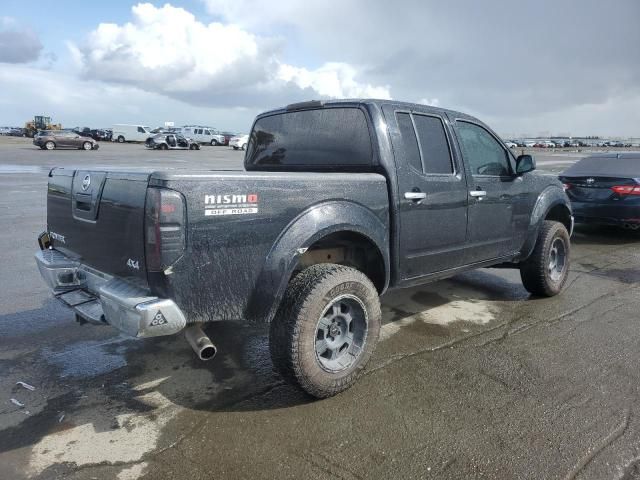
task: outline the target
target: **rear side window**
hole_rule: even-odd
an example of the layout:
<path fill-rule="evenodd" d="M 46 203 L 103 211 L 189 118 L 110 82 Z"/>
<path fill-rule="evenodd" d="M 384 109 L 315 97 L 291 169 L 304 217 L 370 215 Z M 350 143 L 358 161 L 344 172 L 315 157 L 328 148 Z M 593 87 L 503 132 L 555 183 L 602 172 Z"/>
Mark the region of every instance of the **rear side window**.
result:
<path fill-rule="evenodd" d="M 413 167 L 416 171 L 427 174 L 453 174 L 454 170 L 449 146 L 443 123 L 440 118 L 426 115 L 399 112 L 396 114 L 399 129 L 401 134 L 407 163 Z"/>
<path fill-rule="evenodd" d="M 425 173 L 430 174 L 453 174 L 453 168 L 450 150 L 443 124 L 441 118 L 423 115 L 414 115 L 415 128 L 417 132 L 422 155 L 422 159 Z"/>
<path fill-rule="evenodd" d="M 257 120 L 251 133 L 245 163 L 245 169 L 279 169 L 279 167 L 313 167 L 321 170 L 338 167 L 363 167 L 372 165 L 373 149 L 366 118 L 363 112 L 356 108 L 326 108 L 322 109 L 288 112 L 264 117 Z"/>
<path fill-rule="evenodd" d="M 402 139 L 402 143 L 404 147 L 406 162 L 419 172 L 423 172 L 417 138 L 415 132 L 410 113 L 397 113 L 397 120 Z"/>

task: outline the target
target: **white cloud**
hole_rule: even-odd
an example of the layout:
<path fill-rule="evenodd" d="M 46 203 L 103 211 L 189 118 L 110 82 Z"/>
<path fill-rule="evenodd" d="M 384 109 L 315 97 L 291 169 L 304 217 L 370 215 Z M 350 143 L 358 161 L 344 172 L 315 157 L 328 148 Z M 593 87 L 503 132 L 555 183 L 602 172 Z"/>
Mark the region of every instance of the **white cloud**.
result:
<path fill-rule="evenodd" d="M 438 98 L 430 98 L 432 99 L 426 98 L 422 98 L 417 102 L 424 105 L 438 107 L 440 103 Z"/>
<path fill-rule="evenodd" d="M 232 23 L 202 23 L 186 10 L 166 4 L 161 8 L 144 2 L 132 7 L 132 21 L 122 25 L 103 23 L 91 32 L 83 46 L 70 45 L 71 56 L 80 64 L 84 77 L 112 83 L 126 84 L 198 105 L 256 107 L 272 107 L 286 102 L 321 97 L 340 98 L 354 96 L 390 96 L 389 88 L 360 82 L 358 70 L 354 66 L 343 63 L 327 63 L 314 70 L 286 64 L 281 58 L 282 42 L 276 38 L 256 35 Z"/>
<path fill-rule="evenodd" d="M 302 88 L 311 88 L 323 96 L 335 98 L 354 98 L 361 97 L 391 99 L 389 87 L 383 87 L 360 83 L 355 80 L 357 72 L 354 68 L 347 64 L 334 62 L 325 64 L 320 68 L 313 70 L 281 64 L 277 73 L 277 77 L 282 80 L 293 83 Z"/>

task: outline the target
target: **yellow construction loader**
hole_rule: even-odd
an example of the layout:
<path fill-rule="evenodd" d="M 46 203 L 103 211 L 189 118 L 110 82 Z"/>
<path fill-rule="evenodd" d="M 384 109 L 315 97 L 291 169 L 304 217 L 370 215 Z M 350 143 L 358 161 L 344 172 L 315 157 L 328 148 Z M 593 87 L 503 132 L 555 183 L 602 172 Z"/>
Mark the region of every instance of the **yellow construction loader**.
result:
<path fill-rule="evenodd" d="M 61 124 L 51 124 L 51 117 L 43 116 L 35 116 L 33 120 L 25 123 L 25 136 L 33 138 L 39 130 L 61 130 L 62 128 Z"/>

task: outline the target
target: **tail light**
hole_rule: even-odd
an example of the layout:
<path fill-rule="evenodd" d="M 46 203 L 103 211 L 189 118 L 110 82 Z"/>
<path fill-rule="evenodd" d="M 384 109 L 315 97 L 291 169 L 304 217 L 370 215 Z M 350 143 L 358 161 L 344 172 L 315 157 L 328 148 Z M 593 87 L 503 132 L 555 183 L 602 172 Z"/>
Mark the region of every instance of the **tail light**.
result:
<path fill-rule="evenodd" d="M 185 247 L 185 232 L 186 222 L 185 203 L 181 194 L 173 190 L 158 188 L 147 188 L 145 212 L 145 252 L 147 271 L 152 272 L 164 271 L 178 260 L 183 254 Z"/>
<path fill-rule="evenodd" d="M 634 185 L 624 185 L 620 186 L 614 186 L 610 189 L 617 194 L 622 196 L 631 195 L 640 195 L 640 186 Z"/>

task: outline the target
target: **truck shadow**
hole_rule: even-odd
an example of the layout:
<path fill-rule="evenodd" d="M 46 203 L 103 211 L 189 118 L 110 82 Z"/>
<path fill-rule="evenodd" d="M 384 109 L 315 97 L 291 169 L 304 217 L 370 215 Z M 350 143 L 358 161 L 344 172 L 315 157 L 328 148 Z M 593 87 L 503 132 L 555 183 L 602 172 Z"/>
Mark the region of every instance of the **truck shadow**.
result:
<path fill-rule="evenodd" d="M 142 348 L 128 357 L 128 367 L 118 374 L 124 379 L 130 376 L 137 376 L 135 382 L 153 384 L 151 388 L 173 403 L 189 409 L 213 411 L 254 411 L 286 408 L 316 401 L 309 396 L 284 382 L 273 369 L 268 348 L 268 326 L 246 326 L 230 322 L 216 322 L 205 327 L 205 331 L 219 348 L 217 357 L 208 363 L 198 360 L 182 337 L 171 337 L 145 340 Z M 431 314 L 424 323 L 420 322 L 423 332 L 437 341 L 443 337 L 455 336 L 461 324 L 468 322 L 483 326 L 495 317 L 481 306 L 488 302 L 507 302 L 527 298 L 528 294 L 519 283 L 494 275 L 488 271 L 477 271 L 430 285 L 400 290 L 383 296 L 383 331 L 395 330 L 395 324 L 404 324 L 409 317 Z M 134 390 L 133 396 L 144 396 L 148 390 Z M 416 327 L 409 327 L 405 335 L 415 335 Z M 158 384 L 152 380 L 162 378 Z M 122 390 L 116 394 L 121 399 Z"/>

